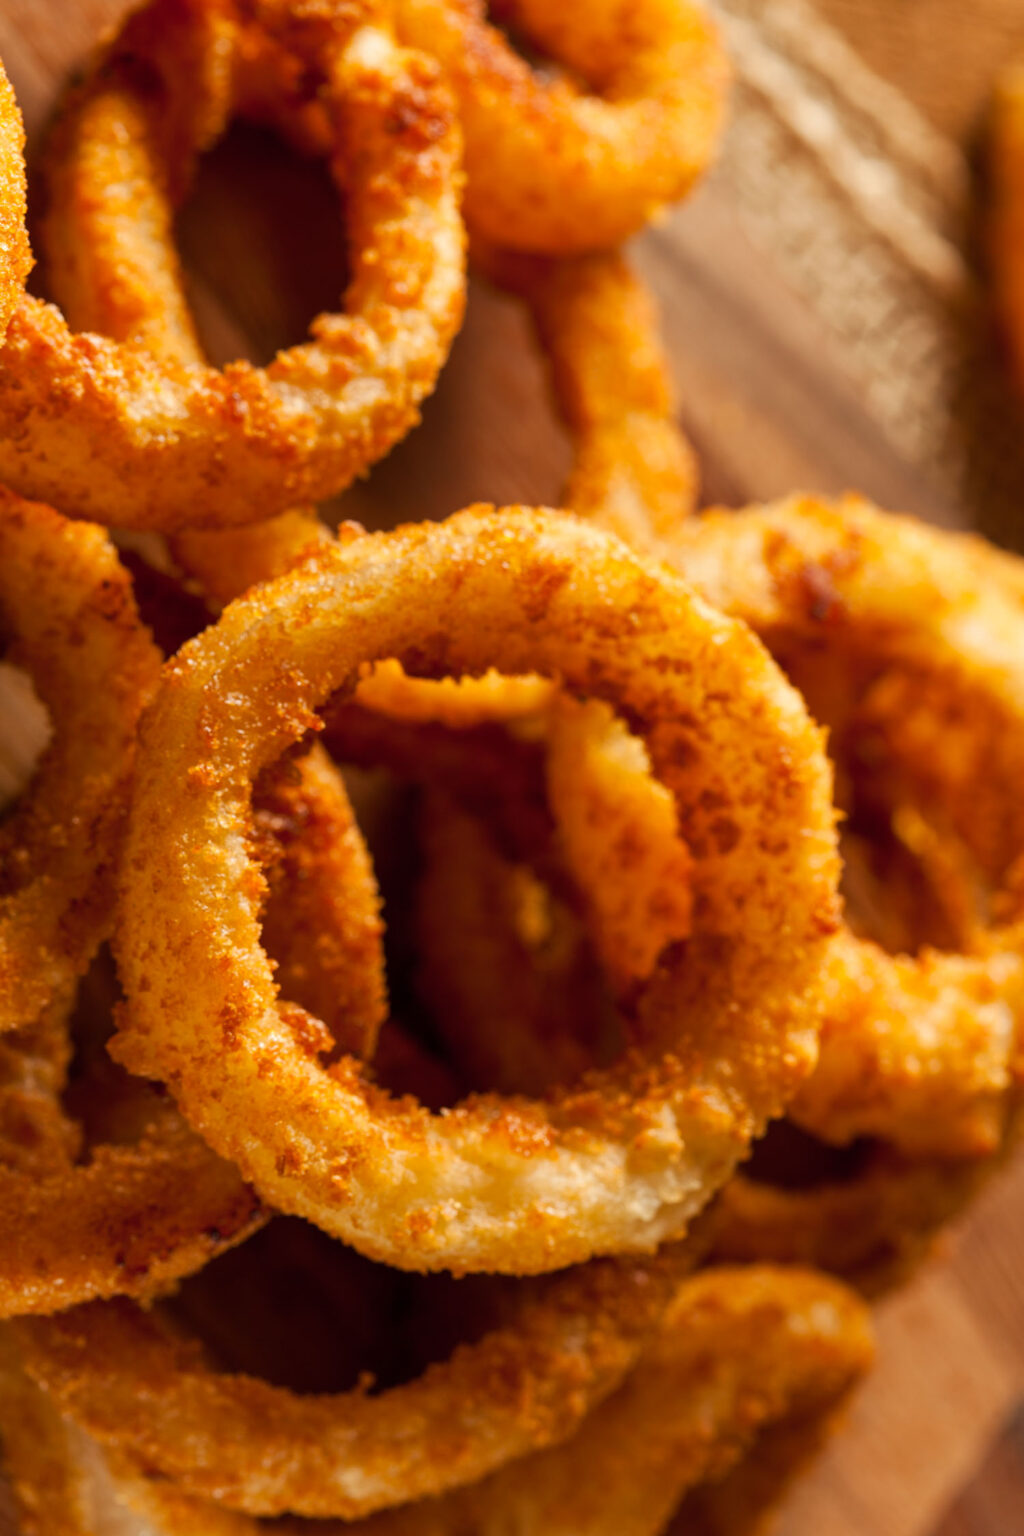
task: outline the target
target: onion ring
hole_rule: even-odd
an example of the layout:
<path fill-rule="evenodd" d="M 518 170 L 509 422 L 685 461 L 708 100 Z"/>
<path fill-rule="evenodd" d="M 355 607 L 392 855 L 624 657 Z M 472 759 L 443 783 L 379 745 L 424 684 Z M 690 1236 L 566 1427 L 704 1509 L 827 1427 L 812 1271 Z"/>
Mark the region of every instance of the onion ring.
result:
<path fill-rule="evenodd" d="M 117 946 L 129 1004 L 111 1049 L 133 1071 L 166 1079 L 187 1116 L 277 1207 L 305 1215 L 367 1254 L 404 1267 L 539 1271 L 676 1236 L 728 1173 L 757 1127 L 784 1106 L 815 1054 L 818 966 L 832 922 L 836 865 L 828 772 L 801 706 L 745 631 L 692 601 L 686 587 L 592 528 L 555 514 L 482 511 L 325 550 L 305 566 L 238 602 L 175 659 L 143 733 Z M 427 676 L 454 670 L 561 671 L 567 685 L 633 711 L 656 769 L 672 785 L 695 866 L 700 919 L 682 963 L 664 965 L 642 999 L 645 1047 L 579 1090 L 547 1102 L 474 1100 L 440 1118 L 372 1092 L 349 1057 L 323 1073 L 279 1014 L 254 920 L 250 864 L 244 850 L 249 778 L 315 721 L 311 710 L 335 691 L 354 687 L 360 668 L 389 655 Z M 742 901 L 731 873 L 748 861 Z M 635 664 L 621 652 L 626 633 L 635 636 Z M 272 655 L 288 662 L 264 682 Z"/>
<path fill-rule="evenodd" d="M 24 156 L 24 131 L 21 115 L 12 88 L 0 63 L 0 341 L 5 334 L 13 312 L 22 295 L 32 263 L 26 228 L 26 182 Z"/>
<path fill-rule="evenodd" d="M 688 190 L 709 162 L 721 128 L 728 68 L 714 25 L 695 0 L 644 0 L 625 11 L 617 4 L 591 2 L 553 9 L 537 0 L 499 0 L 488 8 L 500 25 L 508 24 L 565 66 L 565 77 L 543 82 L 486 19 L 484 0 L 400 0 L 396 12 L 400 39 L 437 57 L 454 85 L 466 136 L 466 211 L 469 224 L 494 243 L 531 251 L 568 254 L 618 245 Z M 592 94 L 571 83 L 569 74 L 592 85 Z"/>
<path fill-rule="evenodd" d="M 683 1491 L 732 1465 L 768 1425 L 831 1410 L 870 1365 L 873 1349 L 868 1313 L 842 1286 L 814 1273 L 764 1268 L 706 1270 L 680 1286 L 659 1335 L 624 1386 L 590 1415 L 571 1441 L 496 1472 L 482 1483 L 347 1526 L 329 1522 L 324 1536 L 351 1530 L 359 1536 L 448 1536 L 471 1529 L 483 1536 L 512 1528 L 573 1536 L 657 1536 Z M 58 1412 L 71 1401 L 72 1419 L 80 1417 L 82 1398 L 46 1360 L 41 1375 L 56 1388 L 55 1399 L 31 1387 L 11 1340 L 4 1337 L 0 1383 L 0 1426 L 4 1430 L 10 1475 L 21 1502 L 30 1509 L 40 1462 L 53 1463 L 63 1490 L 62 1514 L 96 1501 L 84 1497 L 84 1485 L 104 1486 L 103 1470 L 114 1474 L 100 1508 L 113 1496 L 169 1536 L 256 1536 L 260 1524 L 188 1497 L 179 1487 L 143 1474 L 133 1452 L 89 1447 L 89 1436 Z M 40 1350 L 19 1329 L 33 1375 L 40 1375 Z M 134 1399 L 122 1427 L 150 1406 L 145 1397 Z M 41 1330 L 69 1332 L 61 1318 Z M 72 1525 L 67 1536 L 85 1536 L 84 1528 Z M 79 1354 L 67 1374 L 82 1368 Z"/>
<path fill-rule="evenodd" d="M 139 1084 L 131 1113 L 142 1118 L 142 1136 L 132 1144 L 102 1144 L 92 1148 L 87 1163 L 73 1161 L 76 1127 L 61 1113 L 52 1065 L 49 1082 L 32 1104 L 22 1106 L 35 1141 L 31 1161 L 6 1143 L 0 1145 L 0 1316 L 45 1313 L 99 1296 L 147 1296 L 203 1266 L 210 1258 L 242 1239 L 264 1219 L 258 1202 L 230 1165 L 221 1162 L 190 1132 L 170 1105 L 155 1104 Z M 26 1048 L 19 1038 L 31 1032 L 20 1031 L 4 1041 L 7 1053 Z"/>
<path fill-rule="evenodd" d="M 807 498 L 742 513 L 707 514 L 679 534 L 679 565 L 709 599 L 751 624 L 795 676 L 813 711 L 829 724 L 839 765 L 902 797 L 967 854 L 992 889 L 991 918 L 980 912 L 967 952 L 891 956 L 845 927 L 834 937 L 827 975 L 828 1006 L 819 1065 L 788 1111 L 796 1122 L 828 1142 L 877 1135 L 912 1156 L 982 1155 L 999 1147 L 1009 1106 L 1020 1088 L 1024 999 L 1024 936 L 1014 864 L 1024 852 L 1020 799 L 1023 690 L 1020 604 L 998 584 L 980 585 L 974 566 L 963 559 L 961 539 L 850 499 L 835 508 Z M 982 776 L 990 791 L 979 799 L 975 787 Z"/>
<path fill-rule="evenodd" d="M 247 1376 L 214 1371 L 161 1326 L 156 1316 L 126 1303 L 103 1303 L 16 1325 L 32 1371 L 77 1419 L 103 1442 L 129 1451 L 191 1493 L 255 1514 L 298 1513 L 349 1518 L 473 1481 L 512 1459 L 568 1437 L 587 1412 L 617 1387 L 657 1329 L 680 1279 L 693 1262 L 686 1244 L 644 1261 L 599 1261 L 517 1288 L 507 1320 L 412 1382 L 370 1397 L 361 1387 L 347 1393 L 304 1396 Z"/>
<path fill-rule="evenodd" d="M 261 940 L 276 962 L 276 983 L 282 995 L 325 1024 L 332 1046 L 360 1056 L 371 1057 L 387 1010 L 379 892 L 368 850 L 358 827 L 341 775 L 323 751 L 314 750 L 262 777 L 254 802 L 261 861 L 266 869 L 268 888 Z"/>
<path fill-rule="evenodd" d="M 54 734 L 28 787 L 0 829 L 0 978 L 0 1031 L 31 1024 L 84 970 L 106 932 L 112 907 L 114 873 L 139 714 L 157 684 L 161 658 L 138 617 L 129 577 L 102 529 L 72 524 L 49 507 L 24 501 L 0 487 L 0 615 L 11 644 L 11 658 L 27 668 L 54 723 Z"/>
<path fill-rule="evenodd" d="M 283 46 L 293 71 L 328 107 L 332 121 L 332 169 L 344 188 L 355 248 L 346 314 L 320 317 L 310 343 L 280 355 L 266 370 L 238 362 L 222 372 L 161 362 L 142 349 L 72 332 L 58 311 L 26 297 L 11 320 L 0 372 L 0 476 L 12 485 L 57 498 L 68 513 L 122 526 L 170 530 L 251 522 L 338 491 L 390 447 L 416 420 L 418 403 L 431 387 L 460 319 L 464 292 L 462 227 L 457 208 L 459 138 L 445 90 L 431 61 L 395 46 L 368 4 L 339 8 L 328 0 L 295 8 L 274 0 L 155 0 L 130 18 L 70 101 L 50 152 L 55 201 L 90 197 L 90 188 L 110 180 L 167 236 L 172 195 L 185 192 L 193 159 L 217 138 L 236 108 L 245 109 L 244 57 L 251 46 Z M 85 261 L 87 248 L 80 244 L 63 259 Z"/>
<path fill-rule="evenodd" d="M 55 998 L 35 1023 L 0 1037 L 0 1164 L 6 1172 L 26 1176 L 26 1183 L 77 1154 L 80 1137 L 62 1109 L 59 1098 L 65 1084 L 70 1057 L 69 1019 L 73 998 L 69 995 Z"/>
<path fill-rule="evenodd" d="M 649 978 L 664 951 L 690 937 L 693 919 L 693 855 L 679 835 L 678 811 L 667 788 L 651 776 L 649 758 L 641 742 L 601 703 L 580 704 L 562 695 L 553 702 L 547 758 L 548 795 L 565 864 L 582 898 L 594 947 L 613 990 L 621 994 Z"/>

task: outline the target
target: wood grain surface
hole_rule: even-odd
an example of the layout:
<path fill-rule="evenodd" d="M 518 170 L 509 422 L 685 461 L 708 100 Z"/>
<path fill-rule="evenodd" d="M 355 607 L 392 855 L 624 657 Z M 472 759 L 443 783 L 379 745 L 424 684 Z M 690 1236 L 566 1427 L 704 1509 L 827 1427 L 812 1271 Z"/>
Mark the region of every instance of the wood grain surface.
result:
<path fill-rule="evenodd" d="M 789 1499 L 778 1524 L 779 1536 L 1013 1536 L 1024 1527 L 1024 1165 L 1021 1161 L 993 1187 L 939 1259 L 911 1286 L 879 1307 L 880 1363 L 824 1457 Z M 829 360 L 820 325 L 749 239 L 725 190 L 712 179 L 688 205 L 638 244 L 636 255 L 660 297 L 680 391 L 682 419 L 702 455 L 706 500 L 738 503 L 800 488 L 832 492 L 855 487 L 883 503 L 946 522 L 956 520 L 955 499 L 925 487 L 885 442 L 853 387 Z M 310 315 L 336 298 L 343 231 L 325 179 L 261 136 L 239 130 L 213 154 L 182 220 L 181 236 L 206 337 L 214 354 L 265 357 L 300 335 Z M 516 306 L 474 287 L 465 328 L 419 429 L 341 503 L 345 514 L 375 524 L 447 513 L 466 501 L 554 500 L 566 462 L 566 445 L 547 408 L 540 369 Z M 1024 16 L 996 0 L 965 7 L 951 1 L 819 0 L 869 59 L 898 81 L 902 48 L 913 95 L 942 124 L 964 133 L 975 119 L 988 69 Z M 19 96 L 34 147 L 59 87 L 102 26 L 126 9 L 121 0 L 0 0 L 0 51 Z M 943 85 L 952 46 L 971 81 Z M 942 16 L 942 47 L 928 30 L 934 17 Z M 0 1507 L 0 1536 L 12 1530 Z"/>

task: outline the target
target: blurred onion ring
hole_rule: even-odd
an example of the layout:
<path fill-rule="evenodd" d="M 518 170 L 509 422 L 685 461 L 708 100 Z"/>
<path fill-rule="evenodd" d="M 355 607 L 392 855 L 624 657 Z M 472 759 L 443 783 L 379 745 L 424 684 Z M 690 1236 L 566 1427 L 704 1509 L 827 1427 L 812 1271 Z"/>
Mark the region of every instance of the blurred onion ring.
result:
<path fill-rule="evenodd" d="M 974 871 L 976 908 L 964 952 L 943 952 L 924 946 L 915 954 L 891 955 L 844 926 L 834 939 L 826 971 L 826 1018 L 819 1065 L 789 1109 L 790 1118 L 824 1140 L 837 1143 L 877 1135 L 913 1157 L 980 1156 L 998 1149 L 1021 1085 L 1024 1002 L 1024 800 L 1024 619 L 1018 598 L 964 556 L 963 539 L 853 499 L 831 506 L 805 497 L 746 512 L 709 513 L 680 531 L 677 565 L 712 602 L 752 625 L 803 693 L 811 713 L 828 726 L 840 793 L 876 795 L 891 820 L 906 806 Z"/>
<path fill-rule="evenodd" d="M 829 777 L 820 742 L 796 696 L 745 629 L 713 613 L 662 568 L 641 562 L 610 536 L 559 514 L 477 508 L 439 525 L 415 526 L 325 549 L 301 568 L 229 606 L 217 624 L 178 653 L 144 728 L 123 885 L 118 952 L 128 1003 L 112 1051 L 133 1071 L 165 1080 L 194 1126 L 277 1207 L 308 1217 L 368 1255 L 402 1267 L 543 1272 L 605 1252 L 639 1249 L 682 1232 L 769 1117 L 780 1112 L 816 1058 L 820 964 L 835 920 L 836 852 Z M 540 1102 L 481 1096 L 438 1117 L 374 1090 L 350 1057 L 324 1071 L 278 1005 L 256 918 L 261 881 L 246 848 L 252 776 L 316 723 L 315 708 L 356 685 L 361 670 L 388 656 L 425 677 L 498 668 L 562 676 L 568 689 L 624 709 L 677 802 L 682 834 L 694 855 L 694 929 L 684 956 L 666 957 L 640 1000 L 635 1045 L 609 1070 Z"/>
<path fill-rule="evenodd" d="M 387 1007 L 380 896 L 373 865 L 338 769 L 321 749 L 315 748 L 296 759 L 285 759 L 261 777 L 254 799 L 256 855 L 265 869 L 268 891 L 263 915 L 262 942 L 276 963 L 276 982 L 281 994 L 326 1025 L 325 1047 L 371 1058 Z"/>
<path fill-rule="evenodd" d="M 452 81 L 464 126 L 467 175 L 466 212 L 469 225 L 495 244 L 551 254 L 572 254 L 618 245 L 688 191 L 711 159 L 723 121 L 728 66 L 713 23 L 697 0 L 639 0 L 625 9 L 618 0 L 592 0 L 556 6 L 535 0 L 397 0 L 398 37 L 437 58 Z M 539 76 L 497 28 L 506 26 L 562 66 L 557 77 Z"/>
<path fill-rule="evenodd" d="M 81 1128 L 60 1102 L 68 1056 L 68 998 L 61 997 L 34 1026 L 11 1032 L 0 1041 L 0 1316 L 43 1313 L 101 1296 L 150 1296 L 245 1238 L 266 1215 L 233 1166 L 218 1159 L 184 1123 L 172 1102 L 135 1078 L 114 1087 L 94 1070 L 84 1081 L 92 1136 L 85 1159 L 80 1155 Z M 344 790 L 339 795 L 333 767 L 319 780 L 321 756 L 285 759 L 261 777 L 255 814 L 254 850 L 269 866 L 262 934 L 290 998 L 323 1009 L 322 1049 L 372 1053 L 385 1005 L 376 884 Z M 101 1051 L 108 1078 L 119 1073 Z"/>
<path fill-rule="evenodd" d="M 12 314 L 23 294 L 26 280 L 32 264 L 26 228 L 26 182 L 24 156 L 24 133 L 21 115 L 11 86 L 0 63 L 0 341 L 5 334 Z"/>
<path fill-rule="evenodd" d="M 696 508 L 699 469 L 694 451 L 679 427 L 674 389 L 654 298 L 620 252 L 602 252 L 577 258 L 545 259 L 494 248 L 477 239 L 471 245 L 472 268 L 525 303 L 548 371 L 555 406 L 569 433 L 574 461 L 560 500 L 565 508 L 594 519 L 642 553 L 660 554 L 681 521 Z"/>
<path fill-rule="evenodd" d="M 79 978 L 109 931 L 139 714 L 158 683 L 160 655 L 138 615 L 130 579 L 103 529 L 69 522 L 51 509 L 0 490 L 0 609 L 11 660 L 26 666 L 52 718 L 53 735 L 28 786 L 0 828 L 4 884 L 0 907 L 3 1055 L 7 1084 L 0 1127 L 0 1315 L 49 1310 L 97 1295 L 142 1294 L 193 1269 L 251 1228 L 260 1205 L 232 1168 L 214 1156 L 169 1107 L 146 1123 L 137 1144 L 95 1146 L 87 1162 L 75 1162 L 80 1132 L 59 1105 L 68 1054 L 68 1020 Z"/>
<path fill-rule="evenodd" d="M 323 1536 L 451 1536 L 471 1530 L 478 1536 L 496 1536 L 513 1529 L 555 1536 L 657 1536 L 685 1490 L 726 1472 L 773 1425 L 800 1424 L 833 1411 L 871 1364 L 873 1345 L 869 1316 L 863 1304 L 836 1282 L 810 1272 L 759 1267 L 740 1270 L 708 1269 L 679 1286 L 660 1331 L 625 1384 L 594 1411 L 566 1443 L 510 1464 L 477 1484 L 351 1524 L 325 1523 Z M 20 1508 L 30 1517 L 26 1536 L 38 1536 L 32 1521 L 58 1488 L 62 1529 L 72 1536 L 94 1536 L 79 1511 L 100 1510 L 112 1521 L 130 1510 L 156 1536 L 258 1536 L 259 1523 L 191 1496 L 182 1486 L 153 1475 L 147 1453 L 138 1454 L 137 1414 L 159 1413 L 159 1399 L 147 1389 L 125 1399 L 116 1438 L 99 1433 L 100 1446 L 90 1435 L 112 1417 L 81 1385 L 91 1374 L 93 1394 L 109 1374 L 132 1376 L 129 1354 L 121 1354 L 114 1370 L 95 1350 L 105 1339 L 84 1334 L 74 1347 L 74 1315 L 0 1336 L 0 1419 L 10 1476 Z M 54 1390 L 42 1392 L 24 1372 L 23 1345 L 33 1377 Z"/>
<path fill-rule="evenodd" d="M 314 0 L 297 10 L 284 0 L 156 0 L 131 16 L 68 102 L 50 150 L 51 195 L 88 204 L 97 186 L 114 185 L 138 215 L 138 239 L 168 241 L 171 211 L 187 191 L 196 158 L 219 138 L 236 111 L 246 112 L 246 69 L 258 69 L 261 50 L 282 53 L 296 111 L 315 98 L 331 121 L 331 169 L 344 193 L 353 263 L 344 313 L 319 317 L 310 342 L 281 354 L 264 370 L 240 362 L 220 371 L 159 360 L 142 349 L 71 331 L 59 311 L 26 297 L 15 313 L 0 361 L 0 477 L 28 493 L 54 497 L 72 514 L 126 527 L 214 527 L 255 521 L 339 491 L 391 447 L 417 419 L 417 404 L 432 387 L 461 317 L 464 289 L 458 133 L 448 95 L 434 62 L 395 46 L 369 1 L 342 6 Z M 102 216 L 89 241 L 77 241 L 62 259 L 86 263 L 104 245 Z M 168 289 L 177 282 L 172 255 L 167 254 Z"/>
<path fill-rule="evenodd" d="M 0 828 L 0 1032 L 30 1024 L 83 972 L 109 926 L 115 871 L 139 715 L 157 685 L 161 657 L 138 615 L 129 576 L 103 529 L 71 523 L 47 506 L 28 502 L 0 487 L 0 637 L 8 643 L 6 659 L 26 669 L 51 717 L 53 734 L 29 784 Z"/>
<path fill-rule="evenodd" d="M 266 1218 L 259 1201 L 241 1181 L 235 1169 L 214 1156 L 174 1113 L 156 1116 L 141 1140 L 131 1145 L 100 1145 L 92 1150 L 88 1163 L 75 1163 L 68 1159 L 31 1170 L 0 1168 L 0 1317 L 49 1312 L 97 1297 L 124 1296 L 149 1297 L 176 1280 L 203 1267 L 213 1256 L 243 1239 Z"/>
<path fill-rule="evenodd" d="M 713 1252 L 719 1262 L 807 1264 L 836 1273 L 871 1296 L 880 1294 L 902 1283 L 932 1253 L 938 1233 L 964 1211 L 1019 1141 L 1019 1130 L 1008 1135 L 998 1155 L 971 1159 L 909 1158 L 882 1144 L 870 1145 L 860 1166 L 846 1178 L 825 1180 L 797 1188 L 760 1181 L 741 1171 L 722 1190 L 712 1216 Z"/>

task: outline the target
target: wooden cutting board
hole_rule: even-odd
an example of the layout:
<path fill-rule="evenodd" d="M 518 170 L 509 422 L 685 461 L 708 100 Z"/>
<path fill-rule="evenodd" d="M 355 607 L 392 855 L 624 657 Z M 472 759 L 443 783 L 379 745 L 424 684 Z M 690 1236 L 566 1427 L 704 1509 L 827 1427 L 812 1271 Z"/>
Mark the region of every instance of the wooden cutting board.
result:
<path fill-rule="evenodd" d="M 879 1307 L 880 1361 L 841 1434 L 789 1500 L 778 1525 L 780 1536 L 1009 1536 L 1024 1529 L 1024 1163 L 1019 1162 L 990 1192 L 940 1258 L 912 1286 Z M 727 181 L 712 179 L 687 206 L 638 244 L 637 256 L 660 297 L 680 390 L 682 417 L 702 456 L 706 500 L 740 503 L 800 488 L 831 493 L 855 487 L 883 503 L 944 521 L 964 520 L 962 497 L 926 479 L 894 450 L 835 353 L 821 321 L 750 237 Z M 182 240 L 194 281 L 194 300 L 214 354 L 263 357 L 299 337 L 309 316 L 335 299 L 343 238 L 330 190 L 321 177 L 263 138 L 238 131 L 212 156 L 182 223 Z M 540 369 L 516 306 L 474 288 L 464 331 L 419 430 L 341 503 L 345 514 L 373 525 L 446 513 L 471 500 L 553 501 L 566 464 L 566 446 L 548 411 Z M 120 0 L 0 0 L 0 51 L 20 98 L 33 146 L 60 85 L 100 29 L 126 9 Z"/>

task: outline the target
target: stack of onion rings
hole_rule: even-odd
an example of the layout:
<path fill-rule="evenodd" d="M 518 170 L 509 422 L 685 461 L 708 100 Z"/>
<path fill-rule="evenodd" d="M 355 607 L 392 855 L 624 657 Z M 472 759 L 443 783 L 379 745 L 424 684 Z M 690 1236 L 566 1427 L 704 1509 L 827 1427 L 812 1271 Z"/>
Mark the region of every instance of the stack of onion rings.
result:
<path fill-rule="evenodd" d="M 267 1519 L 391 1536 L 526 1531 L 655 1536 L 687 1488 L 684 1516 L 701 1532 L 761 1518 L 871 1354 L 862 1305 L 834 1281 L 762 1263 L 814 1261 L 875 1290 L 901 1277 L 1014 1143 L 1023 1114 L 1024 858 L 1020 561 L 850 502 L 835 510 L 810 501 L 696 519 L 696 463 L 681 433 L 651 300 L 609 243 L 685 192 L 711 156 L 726 74 L 714 30 L 692 0 L 545 9 L 519 0 L 472 0 L 148 0 L 102 48 L 66 101 L 50 140 L 42 228 L 64 317 L 27 297 L 20 122 L 0 79 L 0 246 L 0 475 L 82 517 L 155 531 L 121 561 L 100 532 L 0 491 L 0 612 L 55 721 L 54 741 L 0 835 L 0 1317 L 0 1422 L 28 1536 L 142 1524 L 147 1533 L 255 1536 Z M 565 514 L 474 508 L 440 525 L 332 535 L 304 503 L 348 484 L 408 430 L 448 351 L 463 299 L 462 132 L 475 265 L 528 307 L 574 456 Z M 238 115 L 328 160 L 350 224 L 347 307 L 266 368 L 206 366 L 172 235 L 198 159 Z M 231 1355 L 232 1328 L 203 1332 L 217 1286 L 278 1281 L 269 1203 L 313 1219 L 330 1289 L 344 1242 L 392 1266 L 373 1309 L 407 1343 L 384 1350 L 382 1392 L 303 1385 Z M 419 854 L 367 822 L 388 906 L 397 1018 L 389 1018 L 378 876 L 327 746 L 356 769 L 357 803 L 390 790 L 358 769 L 411 778 L 423 835 Z M 830 727 L 845 840 L 847 920 L 841 921 L 832 777 L 818 720 Z M 409 1331 L 409 1286 L 426 1295 L 432 1350 Z M 236 1343 L 283 1303 L 232 1308 Z M 443 1311 L 467 1298 L 470 1316 L 453 1351 Z M 223 1268 L 167 1298 L 180 1281 L 235 1244 Z M 549 56 L 546 75 L 513 53 L 517 36 Z M 123 974 L 99 1006 L 109 939 Z M 159 683 L 147 622 L 173 658 Z M 334 1316 L 365 1305 L 341 1283 Z"/>

